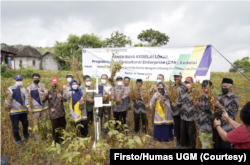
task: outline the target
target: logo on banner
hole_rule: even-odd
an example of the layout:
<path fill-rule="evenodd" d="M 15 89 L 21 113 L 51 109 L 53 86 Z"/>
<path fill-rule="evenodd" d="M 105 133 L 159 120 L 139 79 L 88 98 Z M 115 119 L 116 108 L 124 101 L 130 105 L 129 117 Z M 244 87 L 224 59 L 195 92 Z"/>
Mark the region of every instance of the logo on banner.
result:
<path fill-rule="evenodd" d="M 83 53 L 86 53 L 86 51 L 87 50 L 83 49 Z"/>
<path fill-rule="evenodd" d="M 111 51 L 108 49 L 106 49 L 106 53 L 109 53 Z"/>

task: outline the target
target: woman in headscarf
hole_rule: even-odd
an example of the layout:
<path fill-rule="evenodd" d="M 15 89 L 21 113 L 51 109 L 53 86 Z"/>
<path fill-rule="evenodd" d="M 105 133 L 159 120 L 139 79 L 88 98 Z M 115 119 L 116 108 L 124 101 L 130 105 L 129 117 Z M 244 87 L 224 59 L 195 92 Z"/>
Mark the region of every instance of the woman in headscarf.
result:
<path fill-rule="evenodd" d="M 158 139 L 158 143 L 162 142 L 162 140 L 164 140 L 168 143 L 170 143 L 169 138 L 173 138 L 174 137 L 173 132 L 172 132 L 174 128 L 173 119 L 171 114 L 171 110 L 170 101 L 168 96 L 164 89 L 165 87 L 165 85 L 161 82 L 160 81 L 157 85 L 158 90 L 153 96 L 151 100 L 150 105 L 151 106 L 155 103 L 156 103 L 155 107 L 154 124 L 154 130 L 153 137 L 157 139 Z M 164 100 L 164 104 L 163 102 Z"/>
<path fill-rule="evenodd" d="M 79 88 L 78 82 L 76 80 L 72 80 L 70 83 L 70 88 L 71 88 L 67 93 L 63 95 L 64 99 L 70 99 L 69 108 L 70 115 L 71 117 L 75 122 L 75 126 L 76 128 L 78 124 L 84 125 L 82 126 L 84 127 L 78 126 L 79 131 L 80 129 L 81 134 L 83 137 L 87 137 L 88 131 L 87 122 L 86 103 L 87 102 L 83 102 L 83 97 L 85 92 Z"/>

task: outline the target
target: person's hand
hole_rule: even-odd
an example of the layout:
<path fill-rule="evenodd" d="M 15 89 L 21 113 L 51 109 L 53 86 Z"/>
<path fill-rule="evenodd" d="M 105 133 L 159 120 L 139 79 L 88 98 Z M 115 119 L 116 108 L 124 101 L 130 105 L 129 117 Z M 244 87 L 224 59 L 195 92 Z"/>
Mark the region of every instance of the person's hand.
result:
<path fill-rule="evenodd" d="M 173 103 L 172 101 L 172 106 L 175 107 L 177 106 L 177 103 Z"/>
<path fill-rule="evenodd" d="M 92 102 L 90 103 L 94 102 L 94 99 L 89 99 L 88 102 Z"/>
<path fill-rule="evenodd" d="M 196 122 L 196 118 L 198 117 L 194 117 L 194 122 Z"/>
<path fill-rule="evenodd" d="M 148 104 L 145 105 L 146 109 L 147 108 L 151 106 Z"/>
<path fill-rule="evenodd" d="M 229 117 L 227 111 L 226 113 L 225 109 L 222 109 L 223 112 L 222 117 L 224 120 L 228 122 L 229 121 Z"/>
<path fill-rule="evenodd" d="M 66 89 L 66 85 L 63 85 L 63 89 Z"/>
<path fill-rule="evenodd" d="M 44 94 L 47 95 L 48 94 L 48 90 L 44 90 Z"/>
<path fill-rule="evenodd" d="M 10 102 L 6 100 L 5 99 L 5 104 L 8 105 L 10 105 Z"/>
<path fill-rule="evenodd" d="M 28 110 L 31 114 L 32 110 L 30 107 L 29 108 L 28 106 Z"/>
<path fill-rule="evenodd" d="M 140 99 L 140 96 L 137 96 L 136 98 L 137 100 Z"/>
<path fill-rule="evenodd" d="M 217 101 L 214 101 L 214 106 L 220 108 L 222 108 L 221 104 Z"/>
<path fill-rule="evenodd" d="M 63 99 L 63 97 L 59 92 L 57 95 L 58 98 Z"/>
<path fill-rule="evenodd" d="M 213 122 L 215 128 L 216 126 L 217 125 L 221 125 L 221 121 L 217 119 L 216 118 Z"/>
<path fill-rule="evenodd" d="M 38 89 L 40 92 L 44 92 L 44 91 L 42 87 L 41 87 Z"/>
<path fill-rule="evenodd" d="M 198 101 L 194 101 L 194 105 L 196 106 L 200 106 L 201 105 Z"/>
<path fill-rule="evenodd" d="M 198 123 L 195 122 L 195 126 L 197 130 L 198 127 Z"/>

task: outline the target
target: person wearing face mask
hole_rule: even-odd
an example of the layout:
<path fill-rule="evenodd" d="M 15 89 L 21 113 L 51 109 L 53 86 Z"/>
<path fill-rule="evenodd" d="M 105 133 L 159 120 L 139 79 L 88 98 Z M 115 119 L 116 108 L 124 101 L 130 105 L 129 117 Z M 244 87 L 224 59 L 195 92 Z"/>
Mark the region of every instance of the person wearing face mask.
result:
<path fill-rule="evenodd" d="M 99 113 L 101 128 L 103 127 L 103 115 L 105 119 L 104 123 L 105 122 L 108 122 L 110 120 L 111 108 L 110 106 L 104 106 L 99 108 Z M 98 85 L 103 87 L 103 95 L 107 94 L 111 95 L 111 91 L 112 87 L 111 85 L 107 83 L 108 79 L 108 76 L 106 74 L 102 74 L 101 77 L 101 81 Z M 107 127 L 104 132 L 105 132 L 106 135 L 109 131 Z"/>
<path fill-rule="evenodd" d="M 79 89 L 79 86 L 77 81 L 76 80 L 72 80 L 70 83 L 71 88 L 72 89 L 65 94 L 63 94 L 63 98 L 66 99 L 70 99 L 69 112 L 71 117 L 74 121 L 75 128 L 76 127 L 78 126 L 78 129 L 83 137 L 87 137 L 88 131 L 87 117 L 86 106 L 86 102 L 83 102 L 83 97 L 85 92 L 81 89 Z M 80 124 L 84 126 L 82 127 L 77 125 L 79 125 Z"/>
<path fill-rule="evenodd" d="M 213 86 L 212 88 L 212 82 L 209 80 L 203 80 L 202 84 L 202 90 L 204 93 L 204 97 L 203 95 L 199 96 L 199 101 L 194 102 L 194 106 L 198 107 L 197 108 L 197 113 L 195 119 L 194 117 L 194 121 L 196 125 L 196 127 L 199 131 L 199 136 L 202 136 L 206 131 L 208 134 L 208 135 L 212 136 L 212 131 L 213 133 L 212 126 L 213 122 L 212 115 L 212 111 L 208 103 L 207 86 L 209 85 L 212 90 Z M 201 140 L 202 148 L 202 149 L 206 149 L 210 144 L 211 146 L 211 139 L 209 138 L 203 140 Z"/>
<path fill-rule="evenodd" d="M 72 74 L 68 74 L 67 73 L 66 78 L 68 82 L 69 83 L 63 86 L 66 90 L 67 93 L 70 89 L 71 91 L 70 83 L 73 79 L 74 78 Z M 79 84 L 79 86 L 81 86 L 81 82 L 78 72 L 75 72 L 75 73 L 77 76 Z M 69 100 L 67 100 L 67 106 L 69 106 Z"/>
<path fill-rule="evenodd" d="M 225 110 L 228 114 L 229 117 L 234 121 L 239 107 L 239 98 L 232 92 L 233 84 L 233 80 L 228 78 L 223 78 L 221 86 L 222 88 L 222 94 L 219 94 L 219 95 L 216 102 L 214 103 L 215 107 L 217 107 L 221 110 Z M 222 148 L 225 149 L 231 149 L 231 144 L 232 143 L 223 141 L 221 137 L 219 135 L 216 129 L 214 127 L 213 132 L 214 149 Z M 226 132 L 233 130 L 233 127 L 222 118 L 220 127 Z"/>
<path fill-rule="evenodd" d="M 19 126 L 19 121 L 21 121 L 23 127 L 23 131 L 24 139 L 28 139 L 29 137 L 28 128 L 29 124 L 27 118 L 27 109 L 25 105 L 25 101 L 27 94 L 26 96 L 26 91 L 24 87 L 22 86 L 23 78 L 21 75 L 16 75 L 14 79 L 15 81 L 15 85 L 11 86 L 7 89 L 7 91 L 9 95 L 9 100 L 5 99 L 5 104 L 10 107 L 8 108 L 10 118 L 12 125 L 13 136 L 15 141 L 17 145 L 21 145 L 23 144 L 21 138 L 19 134 L 19 129 L 18 124 Z"/>
<path fill-rule="evenodd" d="M 26 93 L 27 97 L 26 96 L 25 104 L 29 111 L 29 112 L 33 112 L 33 118 L 34 134 L 36 139 L 36 143 L 39 143 L 38 138 L 39 137 L 38 130 L 38 122 L 40 118 L 44 118 L 47 119 L 47 113 L 48 107 L 47 102 L 42 103 L 42 96 L 45 89 L 44 85 L 42 83 L 38 83 L 40 82 L 40 75 L 36 73 L 32 75 L 33 84 L 32 84 L 29 86 L 27 88 L 30 94 L 32 99 L 33 109 L 30 108 L 29 104 L 28 93 Z M 44 132 L 46 136 L 47 134 L 47 129 L 45 128 Z"/>
<path fill-rule="evenodd" d="M 94 93 L 92 92 L 88 92 L 87 96 L 87 100 L 86 105 L 87 113 L 88 123 L 90 123 L 91 124 L 93 120 L 93 109 L 94 101 L 93 96 L 94 98 Z M 89 75 L 85 75 L 84 78 L 84 83 L 81 87 L 80 85 L 80 89 L 81 89 L 85 92 L 86 92 L 86 88 L 88 88 L 90 90 L 91 83 L 91 79 Z"/>
<path fill-rule="evenodd" d="M 182 110 L 181 105 L 182 107 L 183 102 L 182 101 L 182 97 L 188 90 L 185 84 L 181 81 L 182 79 L 182 73 L 178 71 L 177 70 L 174 74 L 174 78 L 175 84 L 172 85 L 172 87 L 174 87 L 178 86 L 177 89 L 179 91 L 179 95 L 176 103 L 173 103 L 171 102 L 172 113 L 174 121 L 175 127 L 174 129 L 177 141 L 176 147 L 179 149 L 183 146 L 180 144 L 181 133 L 180 132 L 181 128 L 180 121 L 180 114 Z M 169 88 L 170 90 L 170 87 Z"/>
<path fill-rule="evenodd" d="M 65 129 L 66 125 L 65 114 L 64 104 L 62 103 L 68 101 L 63 98 L 63 90 L 58 91 L 58 94 L 56 89 L 58 88 L 57 83 L 58 85 L 58 79 L 55 77 L 54 76 L 51 80 L 51 84 L 52 86 L 50 90 L 49 91 L 45 90 L 44 89 L 44 93 L 42 97 L 42 102 L 44 102 L 48 101 L 49 107 L 49 114 L 52 126 L 52 133 L 53 139 L 55 142 L 56 143 L 60 143 L 61 140 L 60 135 L 57 131 L 57 133 L 54 131 L 58 128 L 62 128 Z"/>
<path fill-rule="evenodd" d="M 186 77 L 185 80 L 185 85 L 188 90 L 188 92 L 185 92 L 182 96 L 181 100 L 182 104 L 181 103 L 180 120 L 180 144 L 189 148 L 190 149 L 195 149 L 196 143 L 196 131 L 194 119 L 197 113 L 196 107 L 194 105 L 190 95 L 193 91 L 192 86 L 193 82 L 193 78 L 191 77 Z"/>
<path fill-rule="evenodd" d="M 116 101 L 116 105 L 112 104 L 112 108 L 114 117 L 116 121 L 119 120 L 119 116 L 120 117 L 122 124 L 126 124 L 126 114 L 127 106 L 124 104 L 127 104 L 127 101 L 125 99 L 128 95 L 128 88 L 126 88 L 124 87 L 122 82 L 123 78 L 119 76 L 116 79 L 116 86 L 111 89 L 111 98 L 115 103 Z M 124 88 L 124 92 L 120 99 L 121 92 L 122 94 L 122 92 Z M 116 98 L 114 98 L 114 90 L 115 88 L 115 92 Z M 116 124 L 115 127 L 116 128 L 118 124 Z"/>
<path fill-rule="evenodd" d="M 160 82 L 162 82 L 165 87 L 169 87 L 164 83 L 164 75 L 163 74 L 159 74 L 157 77 L 157 83 L 152 85 L 150 89 L 150 90 L 152 94 L 157 92 L 157 84 Z M 153 114 L 151 120 L 152 126 L 155 126 L 153 125 L 154 121 L 154 114 L 155 114 L 153 111 Z M 154 105 L 153 104 L 152 110 L 154 111 L 155 109 Z"/>
<path fill-rule="evenodd" d="M 161 82 L 159 82 L 157 86 L 157 91 L 153 96 L 150 102 L 150 105 L 146 105 L 146 108 L 153 106 L 156 102 L 155 108 L 154 123 L 154 130 L 153 137 L 158 140 L 156 141 L 159 143 L 161 143 L 163 139 L 164 140 L 168 143 L 170 143 L 170 142 L 169 138 L 173 138 L 174 136 L 172 132 L 174 129 L 174 125 L 172 116 L 171 111 L 171 106 L 168 94 L 167 93 L 164 89 L 165 87 L 163 83 Z M 160 103 L 160 99 L 159 95 L 162 95 L 164 100 L 164 109 Z"/>

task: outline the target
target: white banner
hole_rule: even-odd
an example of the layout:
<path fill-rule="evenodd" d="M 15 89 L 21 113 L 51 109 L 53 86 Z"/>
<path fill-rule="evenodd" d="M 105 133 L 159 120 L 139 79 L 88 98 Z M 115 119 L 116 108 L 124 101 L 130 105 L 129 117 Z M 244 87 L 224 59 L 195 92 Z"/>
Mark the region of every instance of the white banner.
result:
<path fill-rule="evenodd" d="M 164 74 L 165 81 L 169 81 L 169 77 L 173 82 L 173 74 L 176 70 L 182 73 L 182 80 L 189 76 L 201 81 L 205 79 L 210 79 L 210 68 L 212 60 L 211 51 L 211 45 L 203 45 L 205 46 L 181 47 L 140 47 L 118 48 L 106 48 L 84 49 L 82 51 L 82 56 L 83 74 L 88 75 L 92 77 L 92 64 L 97 64 L 97 72 L 99 77 L 103 74 L 112 75 L 108 68 L 104 68 L 105 65 L 109 66 L 112 58 L 116 61 L 121 60 L 122 64 L 123 62 L 122 69 L 116 73 L 116 76 L 129 77 L 132 79 L 141 79 L 145 80 L 149 75 L 149 81 L 156 81 L 158 74 Z M 115 52 L 115 56 L 111 55 Z"/>

